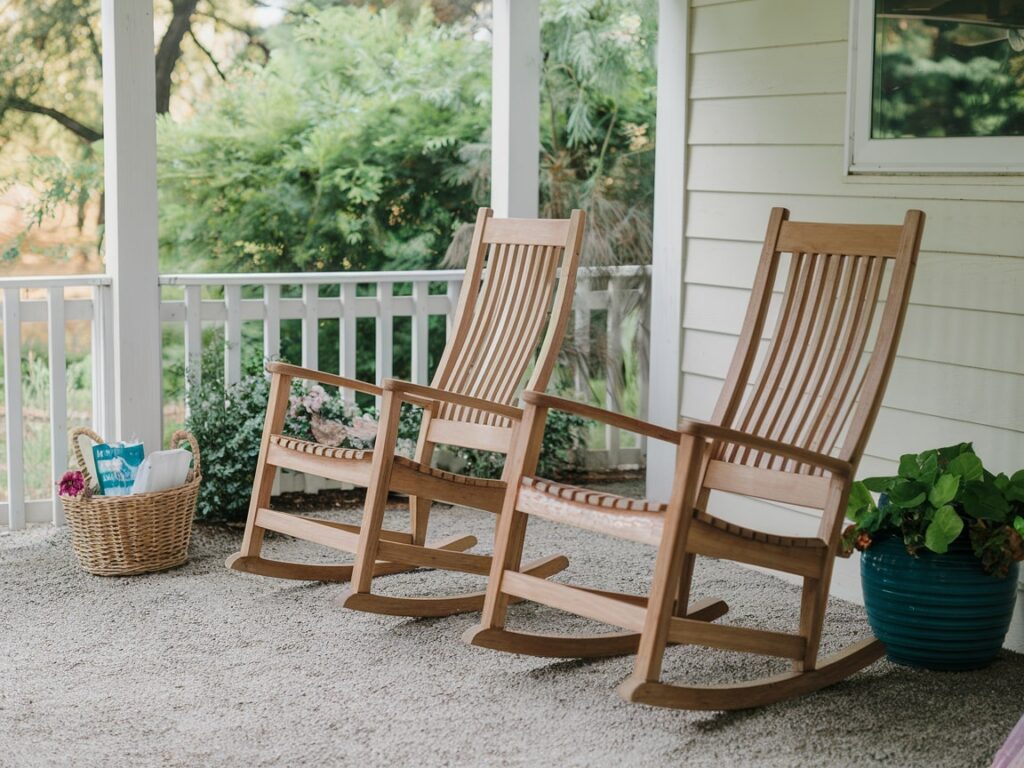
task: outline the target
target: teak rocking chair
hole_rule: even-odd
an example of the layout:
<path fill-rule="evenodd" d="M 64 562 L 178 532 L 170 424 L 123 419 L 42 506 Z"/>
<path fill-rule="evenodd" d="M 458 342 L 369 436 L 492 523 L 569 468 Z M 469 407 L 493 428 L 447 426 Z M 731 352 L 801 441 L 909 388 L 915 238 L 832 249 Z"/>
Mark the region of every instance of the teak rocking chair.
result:
<path fill-rule="evenodd" d="M 467 642 L 488 648 L 541 656 L 580 657 L 636 653 L 634 672 L 618 689 L 626 700 L 677 708 L 721 710 L 754 707 L 813 691 L 843 679 L 879 658 L 885 649 L 871 638 L 819 661 L 818 654 L 834 559 L 838 553 L 848 491 L 885 392 L 905 314 L 925 217 L 920 211 L 908 211 L 903 227 L 788 222 L 788 211 L 774 208 L 739 342 L 711 423 L 683 421 L 677 431 L 547 395 L 528 392 L 519 434 L 508 460 L 511 468 L 481 623 L 466 634 Z M 669 503 L 661 505 L 554 483 L 533 477 L 547 412 L 551 408 L 572 412 L 676 445 L 675 477 Z M 528 514 L 658 547 L 649 596 L 631 596 L 543 581 L 518 571 Z M 696 554 L 722 558 L 794 574 L 804 579 L 797 634 L 710 623 L 729 610 L 722 600 L 689 603 Z M 685 687 L 660 682 L 663 656 L 667 644 L 690 644 L 792 659 L 793 671 L 765 679 L 706 687 Z M 733 524 L 706 513 L 710 491 L 719 491 L 822 510 L 816 537 L 776 536 Z M 505 628 L 508 602 L 513 598 L 532 600 L 627 630 L 583 637 L 516 632 Z M 752 377 L 783 253 L 791 254 L 776 326 L 757 377 Z M 890 282 L 876 333 L 873 321 L 887 270 Z"/>
<path fill-rule="evenodd" d="M 433 500 L 500 513 L 506 482 L 452 474 L 430 466 L 436 443 L 506 453 L 523 410 L 516 406 L 529 365 L 534 362 L 526 388 L 544 391 L 553 370 L 570 315 L 585 219 L 583 211 L 574 211 L 568 220 L 493 219 L 490 209 L 479 210 L 452 333 L 430 387 L 388 378 L 381 386 L 281 363 L 270 363 L 271 391 L 253 491 L 241 551 L 227 559 L 227 566 L 240 571 L 290 579 L 352 582 L 341 604 L 351 608 L 394 615 L 439 616 L 481 609 L 485 592 L 443 597 L 395 597 L 371 594 L 372 577 L 427 567 L 488 575 L 491 557 L 464 552 L 476 544 L 475 537 L 465 536 L 429 543 L 425 540 Z M 310 380 L 381 397 L 381 410 L 373 451 L 337 448 L 281 435 L 294 378 Z M 358 526 L 282 513 L 269 508 L 271 488 L 278 466 L 367 488 L 362 525 Z M 266 529 L 355 554 L 352 564 L 311 564 L 270 560 L 260 555 Z M 401 406 L 404 401 L 424 409 L 414 460 L 395 455 Z M 390 491 L 409 496 L 410 531 L 383 530 L 385 504 Z M 552 556 L 528 565 L 523 571 L 540 578 L 562 571 L 569 563 L 564 556 Z"/>

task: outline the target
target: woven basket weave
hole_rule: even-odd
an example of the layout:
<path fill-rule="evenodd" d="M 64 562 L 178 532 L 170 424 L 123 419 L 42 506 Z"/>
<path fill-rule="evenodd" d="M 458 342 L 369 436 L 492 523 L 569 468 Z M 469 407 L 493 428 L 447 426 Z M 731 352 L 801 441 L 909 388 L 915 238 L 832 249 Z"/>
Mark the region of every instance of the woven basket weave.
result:
<path fill-rule="evenodd" d="M 82 569 L 96 575 L 130 575 L 164 570 L 186 563 L 191 530 L 201 479 L 199 448 L 193 436 L 179 429 L 171 438 L 172 447 L 187 441 L 193 453 L 193 468 L 186 483 L 178 487 L 158 492 L 125 496 L 60 496 L 72 536 L 72 545 Z M 77 438 L 84 434 L 99 444 L 105 441 L 88 428 L 77 428 L 71 432 L 74 453 L 87 488 L 95 486 Z"/>

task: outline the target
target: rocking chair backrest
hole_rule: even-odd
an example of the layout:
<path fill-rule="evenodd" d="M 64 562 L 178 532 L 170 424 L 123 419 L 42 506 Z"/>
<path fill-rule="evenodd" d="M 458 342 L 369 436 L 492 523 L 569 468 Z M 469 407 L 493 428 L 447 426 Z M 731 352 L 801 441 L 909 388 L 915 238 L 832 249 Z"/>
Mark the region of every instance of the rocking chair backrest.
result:
<path fill-rule="evenodd" d="M 772 213 L 739 343 L 712 419 L 717 424 L 822 453 L 831 453 L 839 446 L 838 457 L 857 466 L 884 395 L 905 316 L 925 215 L 918 211 L 909 211 L 902 226 L 850 225 L 788 222 L 789 211 L 776 207 Z M 821 475 L 821 470 L 731 444 L 721 444 L 714 453 L 717 461 L 745 467 L 746 480 L 768 480 L 759 470 L 779 470 L 798 475 Z M 775 327 L 757 375 L 753 374 L 783 254 L 789 254 L 786 280 Z M 765 497 L 795 503 L 822 498 L 819 484 L 806 483 L 803 490 Z M 885 280 L 890 280 L 879 323 L 874 323 Z"/>
<path fill-rule="evenodd" d="M 537 356 L 527 387 L 544 390 L 553 370 L 570 315 L 585 219 L 583 211 L 574 211 L 568 220 L 495 219 L 490 209 L 479 210 L 452 334 L 434 377 L 433 387 L 506 405 L 515 405 L 522 390 L 527 370 Z M 443 404 L 433 418 L 434 430 L 444 422 L 496 427 L 505 432 L 511 424 L 505 417 L 463 406 Z M 467 430 L 449 431 L 445 434 L 467 434 Z"/>

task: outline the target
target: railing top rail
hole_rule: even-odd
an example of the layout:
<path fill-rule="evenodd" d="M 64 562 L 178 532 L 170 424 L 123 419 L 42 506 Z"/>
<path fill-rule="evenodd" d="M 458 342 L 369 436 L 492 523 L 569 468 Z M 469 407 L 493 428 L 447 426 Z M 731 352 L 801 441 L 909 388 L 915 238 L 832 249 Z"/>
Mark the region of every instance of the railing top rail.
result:
<path fill-rule="evenodd" d="M 69 275 L 0 277 L 0 289 L 41 289 L 55 287 L 93 286 L 112 285 L 112 277 L 105 274 L 92 274 L 90 275 Z"/>
<path fill-rule="evenodd" d="M 443 270 L 375 271 L 259 273 L 164 274 L 159 277 L 159 285 L 209 285 L 214 286 L 237 285 L 260 285 L 275 284 L 282 285 L 355 283 L 359 284 L 421 282 L 427 281 L 438 282 L 461 279 L 464 273 L 462 269 Z M 631 276 L 650 273 L 650 265 L 626 265 L 611 267 L 580 267 L 579 274 L 583 276 Z"/>

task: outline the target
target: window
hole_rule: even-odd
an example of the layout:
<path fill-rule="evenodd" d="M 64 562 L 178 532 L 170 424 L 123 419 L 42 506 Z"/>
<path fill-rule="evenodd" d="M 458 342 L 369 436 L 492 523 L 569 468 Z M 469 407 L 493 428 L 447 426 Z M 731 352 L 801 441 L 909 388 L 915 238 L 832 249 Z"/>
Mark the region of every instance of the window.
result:
<path fill-rule="evenodd" d="M 925 172 L 1024 173 L 1024 0 L 991 0 L 968 2 L 941 0 L 854 0 L 851 21 L 848 160 L 851 172 Z"/>

